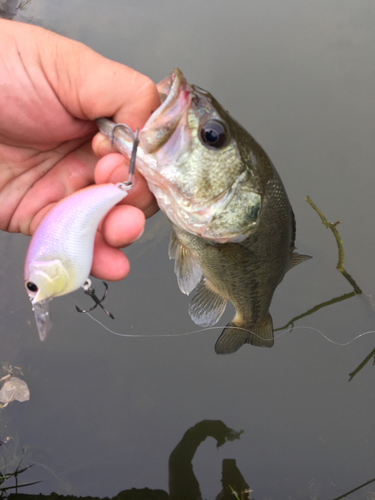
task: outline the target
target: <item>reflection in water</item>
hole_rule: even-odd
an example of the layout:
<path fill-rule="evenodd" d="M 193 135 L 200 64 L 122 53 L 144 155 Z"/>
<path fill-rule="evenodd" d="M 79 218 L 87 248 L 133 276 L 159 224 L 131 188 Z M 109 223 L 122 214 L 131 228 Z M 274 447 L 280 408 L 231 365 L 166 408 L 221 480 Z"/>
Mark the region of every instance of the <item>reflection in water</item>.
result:
<path fill-rule="evenodd" d="M 4 459 L 4 464 L 0 464 L 0 499 L 4 499 L 8 497 L 9 492 L 15 492 L 15 494 L 18 494 L 18 489 L 21 488 L 31 486 L 39 483 L 41 481 L 35 481 L 27 483 L 23 483 L 19 482 L 19 476 L 31 468 L 34 465 L 26 466 L 21 468 L 23 456 L 19 461 L 17 466 L 10 471 L 5 460 Z M 0 446 L 10 441 L 10 437 L 5 441 L 0 440 Z M 16 500 L 16 496 L 14 494 L 10 497 Z M 10 487 L 9 481 L 14 482 Z"/>
<path fill-rule="evenodd" d="M 249 500 L 251 491 L 248 485 L 237 466 L 235 459 L 224 459 L 222 469 L 222 483 L 223 487 L 222 491 L 216 498 L 216 500 L 233 500 L 233 498 L 237 498 L 239 500 Z"/>
<path fill-rule="evenodd" d="M 113 499 L 120 500 L 198 500 L 202 499 L 200 487 L 193 470 L 192 461 L 199 446 L 207 437 L 215 438 L 218 448 L 228 441 L 239 439 L 243 431 L 238 432 L 227 427 L 221 420 L 203 420 L 187 430 L 182 438 L 170 455 L 168 466 L 169 476 L 169 494 L 162 490 L 151 490 L 147 488 L 124 490 Z M 234 459 L 224 459 L 222 471 L 222 490 L 217 497 L 217 500 L 233 499 L 235 491 L 240 500 L 250 500 L 249 487 L 238 468 Z M 29 467 L 20 468 L 22 457 L 15 469 L 11 471 L 7 470 L 7 462 L 4 454 L 2 458 L 4 464 L 0 464 L 0 485 L 6 481 L 14 479 L 16 484 L 11 486 L 7 485 L 0 488 L 0 498 L 3 498 L 2 493 L 23 486 L 17 484 L 18 475 L 26 471 Z M 0 446 L 10 441 L 13 446 L 13 453 L 15 458 L 15 441 L 10 437 L 0 442 Z M 50 495 L 41 495 L 37 498 L 50 498 Z M 36 484 L 37 481 L 26 485 Z"/>
<path fill-rule="evenodd" d="M 214 438 L 217 442 L 217 447 L 221 446 L 227 441 L 231 441 L 239 438 L 243 431 L 237 432 L 229 428 L 221 421 L 204 420 L 198 423 L 193 427 L 187 430 L 180 442 L 172 452 L 169 461 L 169 490 L 171 500 L 193 500 L 202 498 L 198 482 L 193 471 L 192 461 L 199 445 L 208 437 Z M 238 485 L 238 476 L 236 473 L 237 468 L 226 467 L 225 472 L 225 480 L 231 481 L 233 478 Z M 223 491 L 228 487 L 223 481 Z M 223 480 L 224 482 L 224 463 L 223 465 Z M 245 489 L 249 487 L 246 483 Z M 234 479 L 231 472 L 234 472 Z"/>
<path fill-rule="evenodd" d="M 225 442 L 239 439 L 243 431 L 235 431 L 227 427 L 221 420 L 203 420 L 187 430 L 181 440 L 172 452 L 169 459 L 169 494 L 165 491 L 160 489 L 154 490 L 147 488 L 123 490 L 111 500 L 203 500 L 199 484 L 195 476 L 192 465 L 192 461 L 199 446 L 207 437 L 213 437 L 217 442 L 217 447 L 222 446 Z M 222 491 L 216 496 L 216 500 L 250 500 L 251 489 L 238 468 L 234 459 L 223 459 L 222 470 Z M 32 465 L 21 468 L 24 452 L 20 460 L 16 458 L 17 443 L 12 438 L 0 439 L 0 448 L 10 442 L 12 446 L 13 457 L 10 464 L 18 463 L 11 471 L 4 454 L 0 463 L 0 499 L 8 497 L 8 492 L 13 490 L 17 494 L 19 488 L 36 484 L 40 481 L 35 481 L 21 484 L 18 476 L 29 470 Z M 374 482 L 375 478 L 373 478 L 332 500 L 340 500 Z M 39 494 L 37 498 L 56 500 L 67 497 L 54 494 L 48 495 Z M 80 498 L 70 495 L 71 500 Z M 94 497 L 85 496 L 89 500 Z M 15 483 L 10 486 L 9 482 Z M 13 496 L 13 500 L 18 497 Z"/>

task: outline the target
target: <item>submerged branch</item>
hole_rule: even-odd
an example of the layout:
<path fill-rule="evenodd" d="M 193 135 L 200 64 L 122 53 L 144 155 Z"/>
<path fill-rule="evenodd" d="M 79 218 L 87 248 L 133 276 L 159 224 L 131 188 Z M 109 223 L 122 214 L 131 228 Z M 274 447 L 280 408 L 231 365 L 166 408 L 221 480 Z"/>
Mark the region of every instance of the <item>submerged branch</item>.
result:
<path fill-rule="evenodd" d="M 365 486 L 366 486 L 371 483 L 375 481 L 375 478 L 372 479 L 355 488 L 340 496 L 335 498 L 334 500 L 339 500 L 345 498 L 356 491 L 357 491 Z"/>
<path fill-rule="evenodd" d="M 310 315 L 316 312 L 320 309 L 331 305 L 345 300 L 350 298 L 356 295 L 355 291 L 348 293 L 338 297 L 332 298 L 331 300 L 323 302 L 317 305 L 305 312 L 293 318 L 285 325 L 282 327 L 280 327 L 273 330 L 276 331 L 284 330 L 290 327 L 293 329 L 294 327 L 294 323 L 298 320 L 302 318 Z"/>
<path fill-rule="evenodd" d="M 375 356 L 375 347 L 370 353 L 358 366 L 353 372 L 349 373 L 350 378 L 349 379 L 350 382 L 354 376 L 369 362 L 371 358 Z M 374 361 L 375 363 L 375 360 Z"/>
<path fill-rule="evenodd" d="M 344 266 L 345 258 L 343 244 L 342 240 L 338 231 L 336 227 L 341 221 L 333 223 L 329 223 L 321 211 L 313 202 L 309 196 L 307 196 L 306 200 L 313 209 L 317 212 L 321 219 L 324 226 L 332 231 L 335 237 L 337 243 L 338 249 L 338 262 L 336 267 L 343 275 L 349 282 L 352 286 L 356 294 L 362 294 L 362 291 L 355 281 L 345 269 Z"/>

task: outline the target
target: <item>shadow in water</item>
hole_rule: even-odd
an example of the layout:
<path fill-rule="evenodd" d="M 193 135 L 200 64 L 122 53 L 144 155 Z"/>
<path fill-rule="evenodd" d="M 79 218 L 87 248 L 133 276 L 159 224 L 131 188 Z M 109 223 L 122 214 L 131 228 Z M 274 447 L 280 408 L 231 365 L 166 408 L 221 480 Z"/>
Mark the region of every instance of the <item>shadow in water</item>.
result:
<path fill-rule="evenodd" d="M 203 420 L 187 430 L 182 438 L 170 455 L 168 466 L 169 476 L 169 493 L 163 490 L 152 490 L 148 488 L 124 490 L 114 497 L 113 500 L 198 500 L 202 499 L 199 483 L 194 473 L 192 461 L 199 446 L 208 437 L 215 439 L 218 448 L 228 441 L 239 439 L 243 431 L 238 432 L 229 428 L 222 422 L 218 420 Z M 222 490 L 215 499 L 220 500 L 235 499 L 242 500 L 250 500 L 250 490 L 248 485 L 237 466 L 235 459 L 224 459 L 222 467 Z M 16 484 L 6 484 L 0 487 L 0 498 L 30 500 L 34 498 L 43 499 L 57 499 L 66 497 L 54 494 L 48 495 L 31 495 L 18 493 L 18 488 L 25 485 L 18 484 L 18 475 L 26 471 L 29 467 L 20 468 L 21 461 L 14 471 L 7 470 L 7 463 L 0 463 L 0 486 L 2 477 L 4 483 L 16 480 Z M 16 491 L 16 493 L 8 495 L 8 491 Z M 69 496 L 71 500 L 79 497 Z M 26 485 L 37 484 L 33 482 Z M 88 500 L 92 497 L 84 497 Z"/>
<path fill-rule="evenodd" d="M 147 488 L 138 489 L 134 488 L 122 491 L 111 500 L 202 500 L 200 487 L 193 470 L 192 461 L 199 446 L 208 436 L 216 440 L 218 448 L 228 441 L 239 439 L 243 431 L 238 432 L 227 427 L 221 420 L 203 420 L 187 430 L 182 438 L 170 455 L 168 467 L 169 471 L 169 493 L 161 489 L 154 490 Z M 0 464 L 0 499 L 17 500 L 47 500 L 60 500 L 68 498 L 73 500 L 83 497 L 57 495 L 55 492 L 50 495 L 34 495 L 18 493 L 18 488 L 36 483 L 38 481 L 22 485 L 17 483 L 19 475 L 31 467 L 20 468 L 22 458 L 13 472 L 7 471 L 7 465 Z M 251 488 L 238 468 L 234 459 L 223 459 L 222 470 L 222 491 L 216 496 L 216 500 L 250 500 Z M 373 478 L 332 500 L 338 500 L 346 497 L 375 481 Z M 11 479 L 16 480 L 16 485 L 3 485 Z M 97 498 L 86 496 L 86 500 Z M 9 491 L 17 492 L 9 494 Z"/>
<path fill-rule="evenodd" d="M 239 438 L 243 431 L 237 432 L 229 428 L 222 422 L 218 420 L 204 420 L 187 430 L 183 437 L 171 454 L 169 461 L 169 491 L 171 500 L 190 500 L 202 498 L 199 485 L 193 470 L 192 461 L 199 446 L 207 437 L 211 437 L 215 439 L 218 447 L 222 446 L 225 442 L 234 440 Z M 250 488 L 244 479 L 235 464 L 235 460 L 223 460 L 223 466 L 222 481 L 223 489 L 217 498 L 221 500 L 228 498 L 234 498 L 230 486 L 239 493 Z M 243 498 L 248 499 L 249 495 Z"/>

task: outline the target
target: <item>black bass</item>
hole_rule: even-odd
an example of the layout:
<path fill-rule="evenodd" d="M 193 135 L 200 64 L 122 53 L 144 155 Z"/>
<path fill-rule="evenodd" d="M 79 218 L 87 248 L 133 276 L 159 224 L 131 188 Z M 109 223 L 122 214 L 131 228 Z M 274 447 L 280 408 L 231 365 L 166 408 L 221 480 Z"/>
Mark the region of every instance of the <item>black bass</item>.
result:
<path fill-rule="evenodd" d="M 189 306 L 189 313 L 196 324 L 206 327 L 216 324 L 225 310 L 227 299 L 236 307 L 236 315 L 223 331 L 215 346 L 216 354 L 233 353 L 246 343 L 270 348 L 274 344 L 272 320 L 269 309 L 275 289 L 289 269 L 310 257 L 297 254 L 294 250 L 295 232 L 294 215 L 282 182 L 267 154 L 245 129 L 234 120 L 208 92 L 196 86 L 188 84 L 180 70 L 176 69 L 157 86 L 163 103 L 152 115 L 141 131 L 137 157 L 137 168 L 145 178 L 160 207 L 170 219 L 172 230 L 168 256 L 174 259 L 178 285 L 183 293 L 188 294 L 197 288 Z M 100 131 L 111 140 L 121 153 L 129 158 L 132 148 L 132 138 L 125 128 L 117 127 L 109 119 L 96 120 Z"/>

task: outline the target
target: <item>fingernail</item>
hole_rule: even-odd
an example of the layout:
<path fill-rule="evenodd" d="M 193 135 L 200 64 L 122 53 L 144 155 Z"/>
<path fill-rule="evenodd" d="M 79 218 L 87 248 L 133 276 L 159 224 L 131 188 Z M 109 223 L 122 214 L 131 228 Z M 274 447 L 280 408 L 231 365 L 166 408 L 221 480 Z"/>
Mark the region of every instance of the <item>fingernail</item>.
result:
<path fill-rule="evenodd" d="M 143 227 L 141 232 L 140 233 L 135 239 L 130 242 L 131 243 L 133 243 L 141 238 L 144 232 L 145 228 L 146 227 Z"/>

